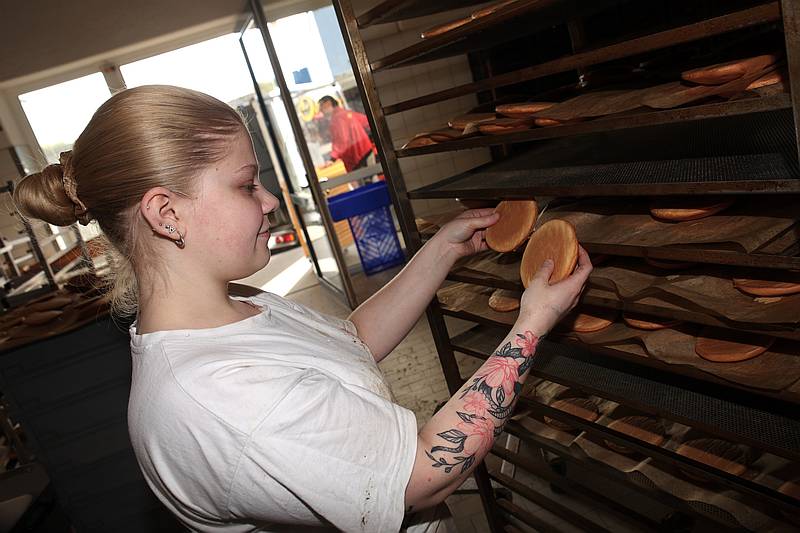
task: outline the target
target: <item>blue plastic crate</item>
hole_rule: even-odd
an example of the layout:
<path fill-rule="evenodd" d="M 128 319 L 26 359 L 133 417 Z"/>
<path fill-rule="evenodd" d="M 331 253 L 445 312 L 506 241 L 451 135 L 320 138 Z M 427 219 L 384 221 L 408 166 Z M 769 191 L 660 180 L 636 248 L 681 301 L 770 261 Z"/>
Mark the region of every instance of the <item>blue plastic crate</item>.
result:
<path fill-rule="evenodd" d="M 380 182 L 329 198 L 328 203 L 331 215 L 334 221 L 347 220 L 354 238 L 364 272 L 369 275 L 403 263 L 405 258 L 398 239 L 389 207 L 391 203 L 386 183 Z"/>

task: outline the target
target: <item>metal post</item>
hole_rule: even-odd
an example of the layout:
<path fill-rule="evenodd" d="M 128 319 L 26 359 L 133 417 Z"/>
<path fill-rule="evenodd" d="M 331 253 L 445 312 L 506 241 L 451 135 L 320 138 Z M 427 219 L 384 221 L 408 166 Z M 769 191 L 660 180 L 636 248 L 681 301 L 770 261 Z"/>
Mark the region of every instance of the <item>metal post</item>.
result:
<path fill-rule="evenodd" d="M 796 0 L 781 0 L 782 11 L 789 80 L 795 126 L 796 141 L 798 145 L 798 155 L 800 159 L 800 3 Z"/>
<path fill-rule="evenodd" d="M 256 26 L 260 29 L 276 81 L 278 85 L 294 134 L 299 151 L 305 167 L 312 194 L 319 210 L 328 236 L 337 266 L 340 272 L 346 298 L 351 308 L 355 308 L 358 304 L 358 299 L 354 291 L 347 266 L 340 243 L 336 234 L 325 195 L 321 189 L 313 162 L 305 138 L 300 122 L 294 109 L 294 103 L 283 73 L 282 68 L 270 35 L 265 14 L 259 0 L 250 0 L 250 4 Z"/>

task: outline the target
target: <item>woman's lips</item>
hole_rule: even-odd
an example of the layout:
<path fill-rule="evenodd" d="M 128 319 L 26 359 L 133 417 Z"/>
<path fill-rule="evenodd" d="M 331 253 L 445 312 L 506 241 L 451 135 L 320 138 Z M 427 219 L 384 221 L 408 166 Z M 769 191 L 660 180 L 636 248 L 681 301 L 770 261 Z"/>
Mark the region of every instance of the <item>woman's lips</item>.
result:
<path fill-rule="evenodd" d="M 258 237 L 261 238 L 269 238 L 270 234 L 269 230 L 266 230 L 263 232 L 258 233 Z"/>

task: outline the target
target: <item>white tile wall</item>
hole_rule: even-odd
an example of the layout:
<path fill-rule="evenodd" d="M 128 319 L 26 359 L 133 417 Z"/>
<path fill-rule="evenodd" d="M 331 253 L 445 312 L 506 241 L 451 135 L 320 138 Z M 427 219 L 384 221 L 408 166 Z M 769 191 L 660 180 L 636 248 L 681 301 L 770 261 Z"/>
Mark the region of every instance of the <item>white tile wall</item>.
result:
<path fill-rule="evenodd" d="M 374 73 L 374 77 L 381 103 L 385 106 L 473 81 L 466 55 Z M 411 190 L 440 180 L 490 161 L 489 149 L 479 149 L 404 158 L 400 159 L 400 164 L 407 188 Z M 418 42 L 420 31 L 470 13 L 474 8 L 465 9 L 389 24 L 376 25 L 361 30 L 369 59 L 374 60 Z M 448 121 L 453 117 L 466 112 L 478 104 L 474 95 L 468 95 L 386 117 L 395 147 L 400 147 L 417 133 L 446 127 Z M 412 203 L 416 214 L 420 216 L 441 210 L 453 208 L 453 201 L 438 201 L 419 200 Z M 379 0 L 360 0 L 353 2 L 356 13 L 362 13 L 377 4 Z"/>

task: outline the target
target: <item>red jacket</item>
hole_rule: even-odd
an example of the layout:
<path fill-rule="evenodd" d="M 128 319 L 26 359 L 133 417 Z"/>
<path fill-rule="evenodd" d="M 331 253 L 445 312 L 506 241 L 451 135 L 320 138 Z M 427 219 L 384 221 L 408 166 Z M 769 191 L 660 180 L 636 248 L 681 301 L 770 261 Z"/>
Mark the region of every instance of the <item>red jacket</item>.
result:
<path fill-rule="evenodd" d="M 364 114 L 351 110 L 347 110 L 340 107 L 335 107 L 330 120 L 330 131 L 332 143 L 331 158 L 340 159 L 348 172 L 354 170 L 360 161 L 370 152 L 374 151 L 374 146 L 367 133 L 369 129 L 368 119 Z"/>

